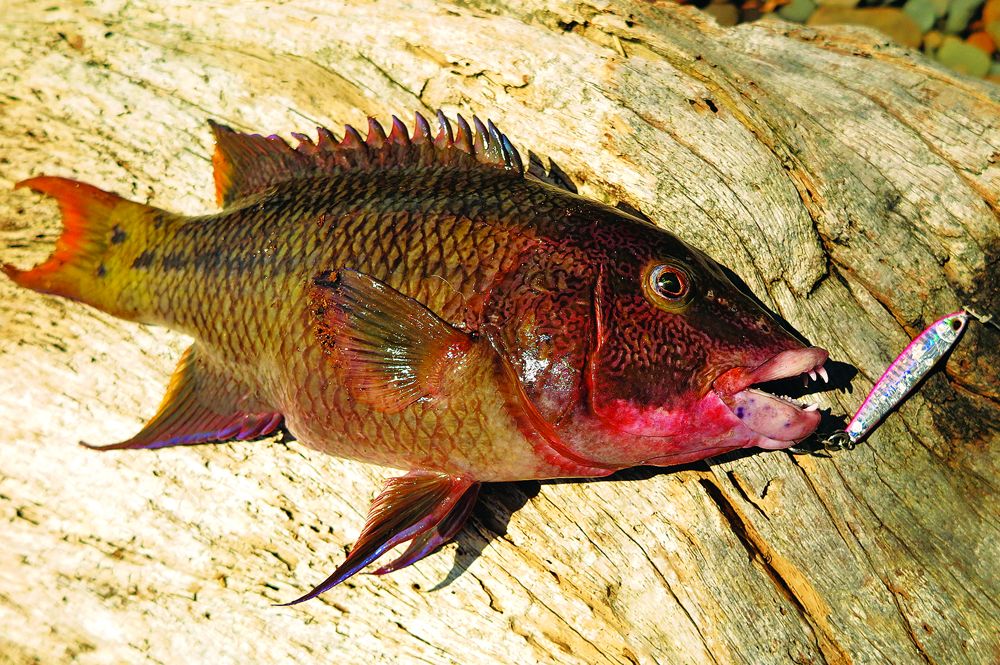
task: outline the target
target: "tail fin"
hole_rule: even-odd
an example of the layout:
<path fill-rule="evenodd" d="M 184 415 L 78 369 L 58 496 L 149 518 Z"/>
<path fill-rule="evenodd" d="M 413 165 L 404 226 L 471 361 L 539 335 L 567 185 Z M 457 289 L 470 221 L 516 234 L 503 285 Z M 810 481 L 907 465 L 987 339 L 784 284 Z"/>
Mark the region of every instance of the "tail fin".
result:
<path fill-rule="evenodd" d="M 130 201 L 87 184 L 59 177 L 39 176 L 16 183 L 15 189 L 23 187 L 55 197 L 62 212 L 64 229 L 51 256 L 44 262 L 26 271 L 4 263 L 0 269 L 18 285 L 43 293 L 58 295 L 82 302 L 124 318 L 135 318 L 137 314 L 121 302 L 120 294 L 127 276 L 109 274 L 112 264 L 111 249 L 122 242 L 135 231 L 144 239 L 149 235 L 146 228 L 158 209 Z"/>

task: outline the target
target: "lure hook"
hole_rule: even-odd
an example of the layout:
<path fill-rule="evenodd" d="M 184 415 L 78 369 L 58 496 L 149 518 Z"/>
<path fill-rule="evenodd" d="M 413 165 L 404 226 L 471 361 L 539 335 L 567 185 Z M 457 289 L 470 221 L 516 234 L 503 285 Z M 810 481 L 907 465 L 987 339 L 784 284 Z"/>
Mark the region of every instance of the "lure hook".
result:
<path fill-rule="evenodd" d="M 784 449 L 788 452 L 794 455 L 805 455 L 817 457 L 829 458 L 833 456 L 830 453 L 842 450 L 850 450 L 856 447 L 857 443 L 845 430 L 837 430 L 822 438 L 818 439 L 819 447 L 815 448 L 803 448 L 798 446 L 794 446 Z"/>
<path fill-rule="evenodd" d="M 857 443 L 845 430 L 837 430 L 820 441 L 823 447 L 822 450 L 829 452 L 841 450 L 850 450 L 856 447 Z"/>

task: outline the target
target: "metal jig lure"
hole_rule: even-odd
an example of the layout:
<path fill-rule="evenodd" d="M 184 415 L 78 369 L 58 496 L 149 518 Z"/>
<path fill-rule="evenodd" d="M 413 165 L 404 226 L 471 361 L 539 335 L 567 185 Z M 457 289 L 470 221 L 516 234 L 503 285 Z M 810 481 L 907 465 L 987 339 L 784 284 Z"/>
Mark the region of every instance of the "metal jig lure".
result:
<path fill-rule="evenodd" d="M 940 318 L 919 334 L 889 366 L 875 384 L 845 430 L 836 431 L 822 440 L 824 451 L 852 448 L 863 439 L 895 408 L 902 403 L 920 381 L 956 343 L 971 317 L 984 324 L 992 322 L 992 317 L 980 315 L 967 307 L 960 310 Z"/>

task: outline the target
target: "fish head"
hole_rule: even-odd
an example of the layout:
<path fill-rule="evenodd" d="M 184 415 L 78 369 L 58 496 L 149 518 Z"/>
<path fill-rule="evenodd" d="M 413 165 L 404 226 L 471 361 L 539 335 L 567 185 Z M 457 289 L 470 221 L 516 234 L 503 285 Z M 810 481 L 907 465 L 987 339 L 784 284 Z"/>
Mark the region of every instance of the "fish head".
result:
<path fill-rule="evenodd" d="M 631 234 L 639 242 L 621 243 L 607 257 L 595 282 L 592 348 L 585 373 L 588 412 L 599 421 L 599 428 L 618 438 L 628 462 L 675 463 L 742 447 L 786 448 L 812 434 L 820 422 L 820 412 L 758 389 L 754 385 L 797 376 L 820 369 L 828 356 L 826 350 L 806 346 L 784 328 L 768 311 L 735 286 L 718 263 L 668 233 L 652 228 L 637 228 Z"/>
<path fill-rule="evenodd" d="M 564 367 L 578 369 L 579 381 L 534 382 L 522 371 L 529 399 L 550 424 L 560 446 L 575 457 L 614 469 L 642 464 L 667 465 L 683 463 L 750 446 L 772 449 L 786 448 L 813 434 L 820 421 L 819 411 L 764 391 L 756 385 L 821 370 L 829 354 L 825 350 L 803 344 L 760 304 L 736 287 L 720 264 L 667 232 L 616 212 L 616 220 L 588 227 L 585 243 L 589 243 L 588 273 L 564 282 L 589 287 L 590 293 L 577 292 L 554 311 L 561 329 L 546 331 L 546 338 L 563 336 L 573 354 L 559 356 Z M 533 337 L 521 335 L 530 348 Z M 534 357 L 536 370 L 545 363 Z"/>

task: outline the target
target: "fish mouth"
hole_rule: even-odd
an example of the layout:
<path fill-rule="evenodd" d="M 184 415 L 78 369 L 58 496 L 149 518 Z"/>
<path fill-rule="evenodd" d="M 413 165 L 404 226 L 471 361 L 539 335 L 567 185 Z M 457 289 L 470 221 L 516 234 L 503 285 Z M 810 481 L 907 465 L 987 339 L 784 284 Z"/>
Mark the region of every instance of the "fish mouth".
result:
<path fill-rule="evenodd" d="M 824 365 L 829 355 L 827 351 L 816 346 L 800 349 L 780 352 L 762 364 L 754 368 L 738 367 L 728 370 L 715 379 L 712 385 L 714 391 L 724 403 L 745 426 L 767 440 L 756 445 L 766 448 L 782 448 L 802 440 L 814 432 L 820 423 L 821 416 L 817 405 L 804 403 L 764 391 L 757 385 L 800 375 L 816 380 L 829 381 Z"/>

